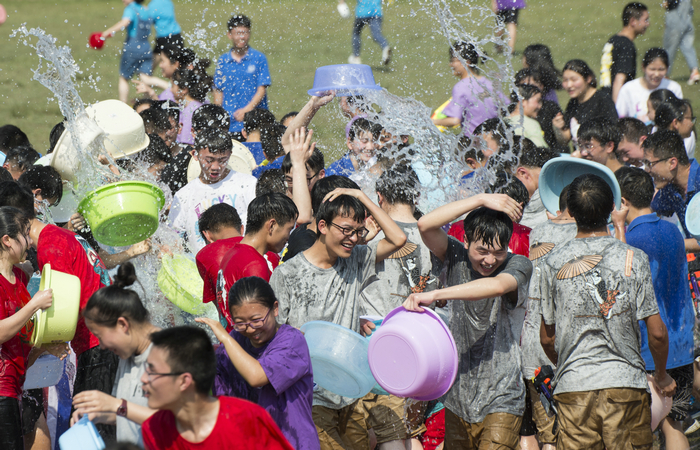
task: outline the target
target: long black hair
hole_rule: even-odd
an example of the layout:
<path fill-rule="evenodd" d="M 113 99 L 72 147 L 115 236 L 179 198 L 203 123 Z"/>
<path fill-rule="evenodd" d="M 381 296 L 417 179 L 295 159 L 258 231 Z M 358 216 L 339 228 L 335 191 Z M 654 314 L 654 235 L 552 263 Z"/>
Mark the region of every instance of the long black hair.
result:
<path fill-rule="evenodd" d="M 256 276 L 240 278 L 230 289 L 228 294 L 229 308 L 241 305 L 247 302 L 259 303 L 271 309 L 277 301 L 274 291 L 268 283 L 263 279 Z"/>
<path fill-rule="evenodd" d="M 126 288 L 138 280 L 132 263 L 126 262 L 119 267 L 118 273 L 114 278 L 114 283 L 110 286 L 101 288 L 91 296 L 83 312 L 83 317 L 99 325 L 111 328 L 115 327 L 119 318 L 123 317 L 133 324 L 146 324 L 149 320 L 149 314 L 135 291 Z"/>

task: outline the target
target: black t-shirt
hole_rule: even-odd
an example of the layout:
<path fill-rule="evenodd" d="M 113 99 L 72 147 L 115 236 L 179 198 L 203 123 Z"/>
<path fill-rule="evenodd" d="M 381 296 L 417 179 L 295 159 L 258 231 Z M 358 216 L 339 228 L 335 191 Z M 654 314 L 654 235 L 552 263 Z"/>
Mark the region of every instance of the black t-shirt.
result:
<path fill-rule="evenodd" d="M 601 69 L 601 87 L 611 88 L 615 78 L 618 73 L 624 73 L 627 77 L 627 82 L 636 78 L 636 49 L 633 42 L 628 38 L 623 36 L 615 35 L 609 39 L 604 47 Z M 609 65 L 609 77 L 605 74 Z M 612 54 L 610 61 L 608 53 Z"/>
<path fill-rule="evenodd" d="M 317 238 L 316 232 L 308 229 L 309 222 L 298 226 L 291 232 L 288 242 L 287 251 L 283 257 L 283 261 L 286 262 L 297 254 L 306 250 L 314 244 Z"/>
<path fill-rule="evenodd" d="M 606 92 L 599 90 L 588 100 L 583 103 L 579 103 L 577 99 L 571 99 L 567 105 L 564 115 L 565 124 L 568 129 L 572 117 L 576 119 L 580 125 L 587 121 L 594 118 L 603 117 L 608 119 L 614 123 L 617 123 L 618 117 L 615 105 L 610 95 Z"/>
<path fill-rule="evenodd" d="M 161 181 L 169 186 L 173 195 L 188 183 L 187 176 L 187 169 L 192 157 L 190 152 L 193 148 L 190 146 L 184 148 L 172 158 L 171 162 L 165 165 L 161 173 Z"/>

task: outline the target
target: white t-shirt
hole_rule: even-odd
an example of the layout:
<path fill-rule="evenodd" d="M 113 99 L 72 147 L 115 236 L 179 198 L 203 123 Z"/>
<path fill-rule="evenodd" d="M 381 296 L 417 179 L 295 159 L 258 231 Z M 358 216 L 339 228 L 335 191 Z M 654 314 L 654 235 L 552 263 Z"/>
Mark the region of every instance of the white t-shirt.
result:
<path fill-rule="evenodd" d="M 631 117 L 639 119 L 646 124 L 650 122 L 647 109 L 647 102 L 650 94 L 653 90 L 649 90 L 642 86 L 641 77 L 624 84 L 620 90 L 617 98 L 616 107 L 619 117 Z M 683 98 L 682 90 L 678 82 L 667 79 L 663 79 L 658 88 L 654 90 L 661 89 L 667 89 L 674 93 L 678 98 Z"/>
<path fill-rule="evenodd" d="M 202 213 L 215 204 L 226 203 L 235 207 L 244 225 L 246 221 L 248 204 L 255 198 L 255 187 L 257 179 L 251 175 L 237 172 L 231 170 L 227 176 L 219 182 L 214 184 L 205 184 L 198 178 L 191 181 L 176 193 L 173 200 L 169 216 L 169 225 L 181 234 L 186 233 L 187 244 L 190 251 L 195 254 L 205 246 L 205 242 L 199 231 L 198 220 Z"/>

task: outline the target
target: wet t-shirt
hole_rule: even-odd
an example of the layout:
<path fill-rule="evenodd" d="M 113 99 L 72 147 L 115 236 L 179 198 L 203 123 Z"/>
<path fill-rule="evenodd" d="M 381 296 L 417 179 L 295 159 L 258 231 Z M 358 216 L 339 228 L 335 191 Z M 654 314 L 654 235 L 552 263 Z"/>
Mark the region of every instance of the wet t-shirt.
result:
<path fill-rule="evenodd" d="M 283 261 L 288 261 L 299 253 L 309 249 L 315 242 L 317 238 L 316 232 L 308 228 L 309 223 L 299 225 L 291 232 L 286 251 L 284 254 Z"/>
<path fill-rule="evenodd" d="M 30 343 L 34 323 L 30 320 L 25 325 L 15 336 L 0 344 L 0 397 L 21 398 L 26 371 L 26 361 L 32 347 Z M 13 272 L 15 276 L 15 284 L 10 283 L 4 276 L 0 275 L 0 320 L 6 319 L 18 312 L 30 301 L 31 297 L 26 288 L 28 281 L 26 274 L 19 268 L 13 266 Z"/>
<path fill-rule="evenodd" d="M 82 312 L 93 293 L 102 287 L 111 285 L 111 280 L 107 269 L 95 250 L 90 246 L 86 240 L 72 232 L 54 225 L 46 225 L 39 235 L 37 246 L 37 257 L 39 266 L 42 271 L 45 264 L 50 263 L 52 269 L 61 272 L 77 276 L 80 280 L 80 317 L 77 324 L 75 336 L 71 342 L 71 346 L 77 355 L 99 345 L 99 340 L 88 330 L 82 317 Z"/>
<path fill-rule="evenodd" d="M 618 114 L 611 96 L 608 93 L 598 90 L 591 98 L 584 102 L 572 98 L 568 103 L 564 115 L 565 127 L 570 128 L 573 137 L 577 136 L 577 132 L 578 128 L 571 128 L 571 122 L 575 119 L 579 126 L 589 120 L 596 118 L 605 118 L 616 124 L 618 118 Z"/>
<path fill-rule="evenodd" d="M 459 357 L 459 368 L 456 382 L 443 399 L 444 406 L 469 423 L 481 423 L 489 413 L 507 413 L 519 416 L 523 414 L 525 403 L 525 391 L 521 370 L 521 358 L 518 340 L 513 334 L 507 311 L 516 307 L 516 301 L 504 296 L 473 301 L 454 300 L 449 302 L 450 314 L 449 328 L 455 340 Z M 467 250 L 461 242 L 450 237 L 444 262 L 446 270 L 445 285 L 452 286 L 463 284 L 483 277 L 471 268 Z M 515 278 L 519 286 L 526 286 L 531 276 L 532 265 L 526 257 L 509 253 L 506 260 L 494 273 L 494 277 L 505 272 Z"/>
<path fill-rule="evenodd" d="M 353 247 L 351 255 L 347 258 L 339 258 L 331 268 L 323 269 L 311 264 L 303 253 L 299 253 L 293 258 L 278 267 L 273 273 L 270 282 L 279 303 L 279 322 L 298 328 L 307 322 L 319 320 L 330 322 L 346 327 L 356 332 L 360 332 L 360 293 L 370 279 L 375 274 L 376 248 L 362 245 Z M 313 405 L 319 405 L 334 409 L 339 409 L 352 403 L 355 399 L 345 398 L 320 388 L 314 394 Z"/>
<path fill-rule="evenodd" d="M 198 252 L 196 256 L 196 262 L 199 273 L 204 282 L 203 293 L 203 303 L 208 303 L 216 300 L 216 293 L 218 274 L 221 267 L 221 263 L 226 253 L 236 244 L 242 240 L 242 236 L 224 239 L 220 239 L 207 245 Z"/>
<path fill-rule="evenodd" d="M 362 310 L 364 315 L 372 315 L 385 316 L 394 309 L 402 305 L 407 296 L 413 293 L 430 291 L 436 289 L 438 280 L 431 272 L 432 266 L 430 252 L 422 241 L 417 223 L 409 223 L 395 222 L 407 236 L 406 244 L 383 261 L 376 264 L 376 276 L 372 277 L 370 283 L 362 292 Z M 381 239 L 384 239 L 384 233 L 380 232 L 369 244 L 375 251 Z"/>
<path fill-rule="evenodd" d="M 134 354 L 126 360 L 120 358 L 111 395 L 116 398 L 121 399 L 125 399 L 131 403 L 146 407 L 148 406 L 148 400 L 143 394 L 141 378 L 145 371 L 147 359 L 153 346 L 151 343 L 146 350 L 139 355 Z M 120 442 L 130 442 L 134 444 L 142 445 L 141 426 L 125 417 L 116 416 L 117 434 L 117 440 Z"/>
<path fill-rule="evenodd" d="M 632 80 L 636 77 L 636 49 L 633 42 L 628 37 L 617 35 L 613 35 L 604 46 L 601 61 L 601 71 L 600 84 L 602 88 L 611 89 L 616 75 L 621 72 L 626 75 L 626 82 Z"/>
<path fill-rule="evenodd" d="M 558 355 L 558 368 L 554 379 L 555 393 L 579 392 L 615 388 L 629 388 L 648 389 L 644 362 L 640 352 L 641 341 L 638 321 L 659 313 L 654 291 L 648 258 L 645 253 L 610 236 L 577 238 L 554 248 L 546 259 L 537 265 L 542 271 L 540 277 L 540 294 L 543 318 L 547 325 L 556 325 L 555 349 Z"/>
<path fill-rule="evenodd" d="M 494 118 L 498 115 L 498 107 L 494 99 L 494 95 L 498 95 L 502 96 L 502 94 L 494 94 L 494 88 L 490 80 L 486 78 L 478 78 L 471 76 L 461 80 L 453 87 L 452 94 L 452 98 L 448 105 L 443 109 L 443 114 L 449 117 L 456 117 L 462 120 L 462 127 L 464 135 L 471 136 L 475 128 L 487 119 Z"/>
<path fill-rule="evenodd" d="M 270 414 L 290 443 L 297 449 L 319 449 L 320 445 L 317 432 L 312 419 L 313 375 L 308 347 L 302 332 L 288 325 L 281 325 L 272 340 L 260 347 L 254 347 L 249 339 L 234 330 L 229 333 L 246 352 L 259 362 L 269 381 L 267 385 L 260 388 L 252 388 L 235 368 L 223 345 L 216 350 L 217 368 L 213 391 L 218 396 L 222 395 L 242 398 L 258 404 Z"/>
<path fill-rule="evenodd" d="M 541 270 L 538 266 L 556 246 L 573 239 L 577 233 L 577 227 L 574 222 L 559 224 L 551 221 L 547 221 L 533 228 L 530 235 L 531 248 L 530 257 L 534 268 L 529 286 L 529 299 L 527 312 L 524 323 L 521 340 L 521 346 L 523 361 L 523 376 L 527 379 L 533 378 L 536 369 L 544 365 L 554 365 L 545 354 L 540 342 L 541 310 L 539 291 L 539 278 L 541 274 Z"/>

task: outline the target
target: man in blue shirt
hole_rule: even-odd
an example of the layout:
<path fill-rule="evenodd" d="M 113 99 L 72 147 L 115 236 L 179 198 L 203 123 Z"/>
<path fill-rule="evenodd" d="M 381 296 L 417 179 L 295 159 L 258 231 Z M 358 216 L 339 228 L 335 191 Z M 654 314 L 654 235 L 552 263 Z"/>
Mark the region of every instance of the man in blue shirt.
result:
<path fill-rule="evenodd" d="M 231 18 L 228 23 L 228 36 L 233 45 L 230 51 L 220 57 L 217 63 L 214 79 L 214 103 L 223 106 L 232 118 L 230 126 L 230 130 L 238 141 L 244 140 L 240 134 L 243 128 L 243 120 L 245 113 L 257 108 L 268 109 L 266 91 L 271 82 L 267 59 L 264 54 L 248 46 L 251 30 L 251 20 L 245 16 L 239 15 Z"/>
<path fill-rule="evenodd" d="M 649 258 L 652 280 L 660 315 L 667 328 L 669 345 L 666 367 L 668 374 L 678 383 L 672 410 L 660 425 L 666 439 L 667 448 L 688 448 L 689 445 L 682 428 L 683 422 L 688 413 L 689 405 L 688 399 L 691 398 L 694 373 L 693 365 L 694 355 L 693 327 L 695 317 L 686 273 L 688 271 L 683 237 L 677 227 L 665 220 L 661 220 L 651 209 L 651 204 L 654 193 L 654 185 L 650 176 L 639 168 L 622 167 L 615 174 L 620 185 L 623 209 L 628 208 L 626 238 L 627 244 L 643 250 Z M 641 353 L 648 371 L 653 371 L 655 367 L 648 343 L 645 323 L 640 320 Z"/>

